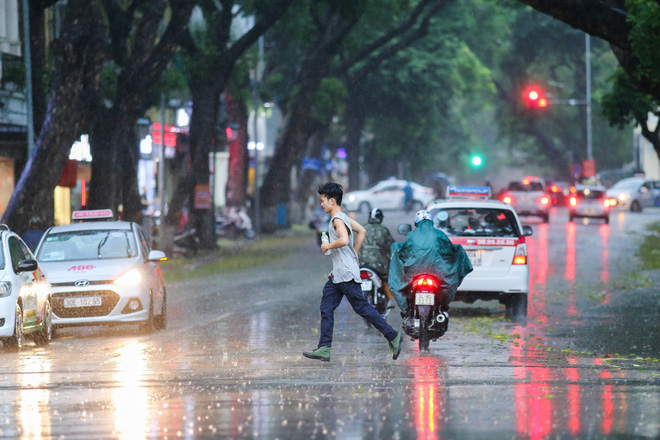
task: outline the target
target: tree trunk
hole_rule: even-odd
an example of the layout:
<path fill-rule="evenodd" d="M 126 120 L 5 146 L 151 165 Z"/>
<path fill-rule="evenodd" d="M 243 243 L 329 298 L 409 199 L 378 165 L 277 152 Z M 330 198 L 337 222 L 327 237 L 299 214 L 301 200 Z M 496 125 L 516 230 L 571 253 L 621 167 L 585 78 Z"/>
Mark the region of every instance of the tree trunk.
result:
<path fill-rule="evenodd" d="M 95 2 L 84 0 L 70 0 L 67 7 L 60 39 L 54 41 L 55 68 L 49 96 L 46 116 L 33 151 L 17 184 L 2 219 L 6 223 L 14 230 L 21 233 L 27 229 L 27 220 L 34 215 L 40 215 L 46 224 L 53 224 L 53 191 L 59 180 L 71 146 L 85 130 L 90 112 L 89 97 L 96 89 L 103 60 L 103 25 Z"/>
<path fill-rule="evenodd" d="M 249 116 L 247 106 L 226 88 L 225 93 L 225 104 L 227 109 L 228 121 L 235 126 L 238 131 L 237 136 L 237 140 L 229 143 L 229 160 L 228 179 L 226 189 L 226 200 L 227 206 L 240 207 L 245 207 L 247 202 L 247 196 L 248 170 L 249 160 L 247 146 L 247 126 Z"/>
<path fill-rule="evenodd" d="M 202 248 L 211 249 L 216 248 L 215 219 L 213 209 L 195 209 L 194 204 L 194 192 L 197 185 L 210 185 L 209 157 L 214 141 L 218 136 L 218 110 L 220 106 L 220 90 L 205 82 L 191 79 L 188 82 L 192 96 L 193 110 L 190 122 L 190 149 L 192 160 L 191 174 L 193 178 L 188 182 L 189 206 L 191 214 L 190 219 L 197 232 Z"/>
<path fill-rule="evenodd" d="M 366 122 L 366 115 L 363 109 L 363 100 L 361 95 L 356 86 L 353 90 L 349 90 L 349 98 L 347 99 L 345 111 L 346 113 L 346 135 L 347 139 L 346 146 L 348 167 L 349 185 L 349 191 L 361 190 L 360 173 L 360 167 L 361 145 L 362 131 Z"/>

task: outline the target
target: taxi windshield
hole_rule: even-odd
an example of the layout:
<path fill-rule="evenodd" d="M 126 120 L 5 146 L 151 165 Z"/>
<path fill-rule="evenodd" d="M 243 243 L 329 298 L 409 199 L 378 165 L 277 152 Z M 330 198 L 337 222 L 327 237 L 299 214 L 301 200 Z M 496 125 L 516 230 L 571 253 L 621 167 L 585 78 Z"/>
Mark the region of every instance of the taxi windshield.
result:
<path fill-rule="evenodd" d="M 45 238 L 40 247 L 37 259 L 44 262 L 101 259 L 131 258 L 138 255 L 137 246 L 135 239 L 131 231 L 127 230 L 83 230 L 49 234 Z"/>
<path fill-rule="evenodd" d="M 516 219 L 511 211 L 507 209 L 491 208 L 468 208 L 450 207 L 429 210 L 436 228 L 442 230 L 448 237 L 470 237 L 474 236 L 483 237 L 520 237 L 520 233 Z"/>

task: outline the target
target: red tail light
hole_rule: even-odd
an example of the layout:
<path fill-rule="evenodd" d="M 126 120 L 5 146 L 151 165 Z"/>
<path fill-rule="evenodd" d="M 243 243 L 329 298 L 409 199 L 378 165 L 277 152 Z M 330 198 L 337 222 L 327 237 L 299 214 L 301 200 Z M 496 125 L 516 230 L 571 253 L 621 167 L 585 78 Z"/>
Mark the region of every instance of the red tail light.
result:
<path fill-rule="evenodd" d="M 512 202 L 512 198 L 510 196 L 506 195 L 504 197 L 503 195 L 502 202 L 503 202 L 507 204 L 511 204 Z"/>
<path fill-rule="evenodd" d="M 603 201 L 603 205 L 606 209 L 607 208 L 611 206 L 610 199 L 606 199 Z"/>
<path fill-rule="evenodd" d="M 366 279 L 371 278 L 371 276 L 369 272 L 364 270 L 361 270 L 360 273 L 360 278 L 362 279 Z"/>
<path fill-rule="evenodd" d="M 520 237 L 519 242 L 516 248 L 512 265 L 527 265 L 527 250 L 525 241 L 524 237 Z"/>
<path fill-rule="evenodd" d="M 541 203 L 542 205 L 546 205 L 549 204 L 550 200 L 549 198 L 544 196 L 544 197 L 541 198 Z"/>
<path fill-rule="evenodd" d="M 577 201 L 576 197 L 572 197 L 571 196 L 570 201 L 571 206 L 575 206 L 577 205 Z"/>
<path fill-rule="evenodd" d="M 435 287 L 436 285 L 436 281 L 431 278 L 425 277 L 419 279 L 415 281 L 416 286 L 422 286 Z"/>

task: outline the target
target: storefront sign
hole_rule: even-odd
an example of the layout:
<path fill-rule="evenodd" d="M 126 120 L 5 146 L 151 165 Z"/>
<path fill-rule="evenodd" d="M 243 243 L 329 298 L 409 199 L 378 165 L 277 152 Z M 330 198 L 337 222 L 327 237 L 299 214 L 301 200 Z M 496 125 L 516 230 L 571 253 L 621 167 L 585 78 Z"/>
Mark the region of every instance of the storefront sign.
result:
<path fill-rule="evenodd" d="M 210 185 L 206 184 L 200 184 L 196 185 L 194 193 L 194 209 L 212 209 L 212 198 L 210 189 Z"/>

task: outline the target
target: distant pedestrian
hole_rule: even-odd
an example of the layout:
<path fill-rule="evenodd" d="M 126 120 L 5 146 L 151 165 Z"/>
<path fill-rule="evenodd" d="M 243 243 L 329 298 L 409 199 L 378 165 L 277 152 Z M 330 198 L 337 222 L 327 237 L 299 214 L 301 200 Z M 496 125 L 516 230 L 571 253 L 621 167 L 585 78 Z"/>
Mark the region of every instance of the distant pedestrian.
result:
<path fill-rule="evenodd" d="M 405 186 L 402 189 L 404 195 L 403 202 L 403 207 L 407 214 L 412 209 L 413 197 L 413 189 L 409 181 L 407 181 Z"/>
<path fill-rule="evenodd" d="M 334 312 L 345 295 L 354 311 L 368 321 L 385 336 L 393 353 L 393 359 L 397 359 L 400 353 L 403 340 L 403 336 L 400 332 L 396 332 L 366 299 L 361 289 L 361 281 L 358 260 L 358 253 L 366 235 L 366 231 L 360 224 L 343 213 L 341 209 L 343 190 L 341 185 L 333 182 L 329 182 L 319 187 L 318 192 L 323 210 L 331 215 L 328 231 L 330 242 L 321 246 L 321 252 L 331 251 L 333 268 L 328 280 L 323 289 L 323 294 L 320 307 L 321 315 L 321 331 L 318 347 L 310 352 L 303 352 L 304 357 L 325 361 L 330 361 L 334 321 Z"/>
<path fill-rule="evenodd" d="M 44 232 L 41 228 L 41 220 L 37 215 L 29 220 L 29 228 L 22 236 L 22 238 L 25 243 L 30 249 L 34 253 L 44 233 Z"/>

